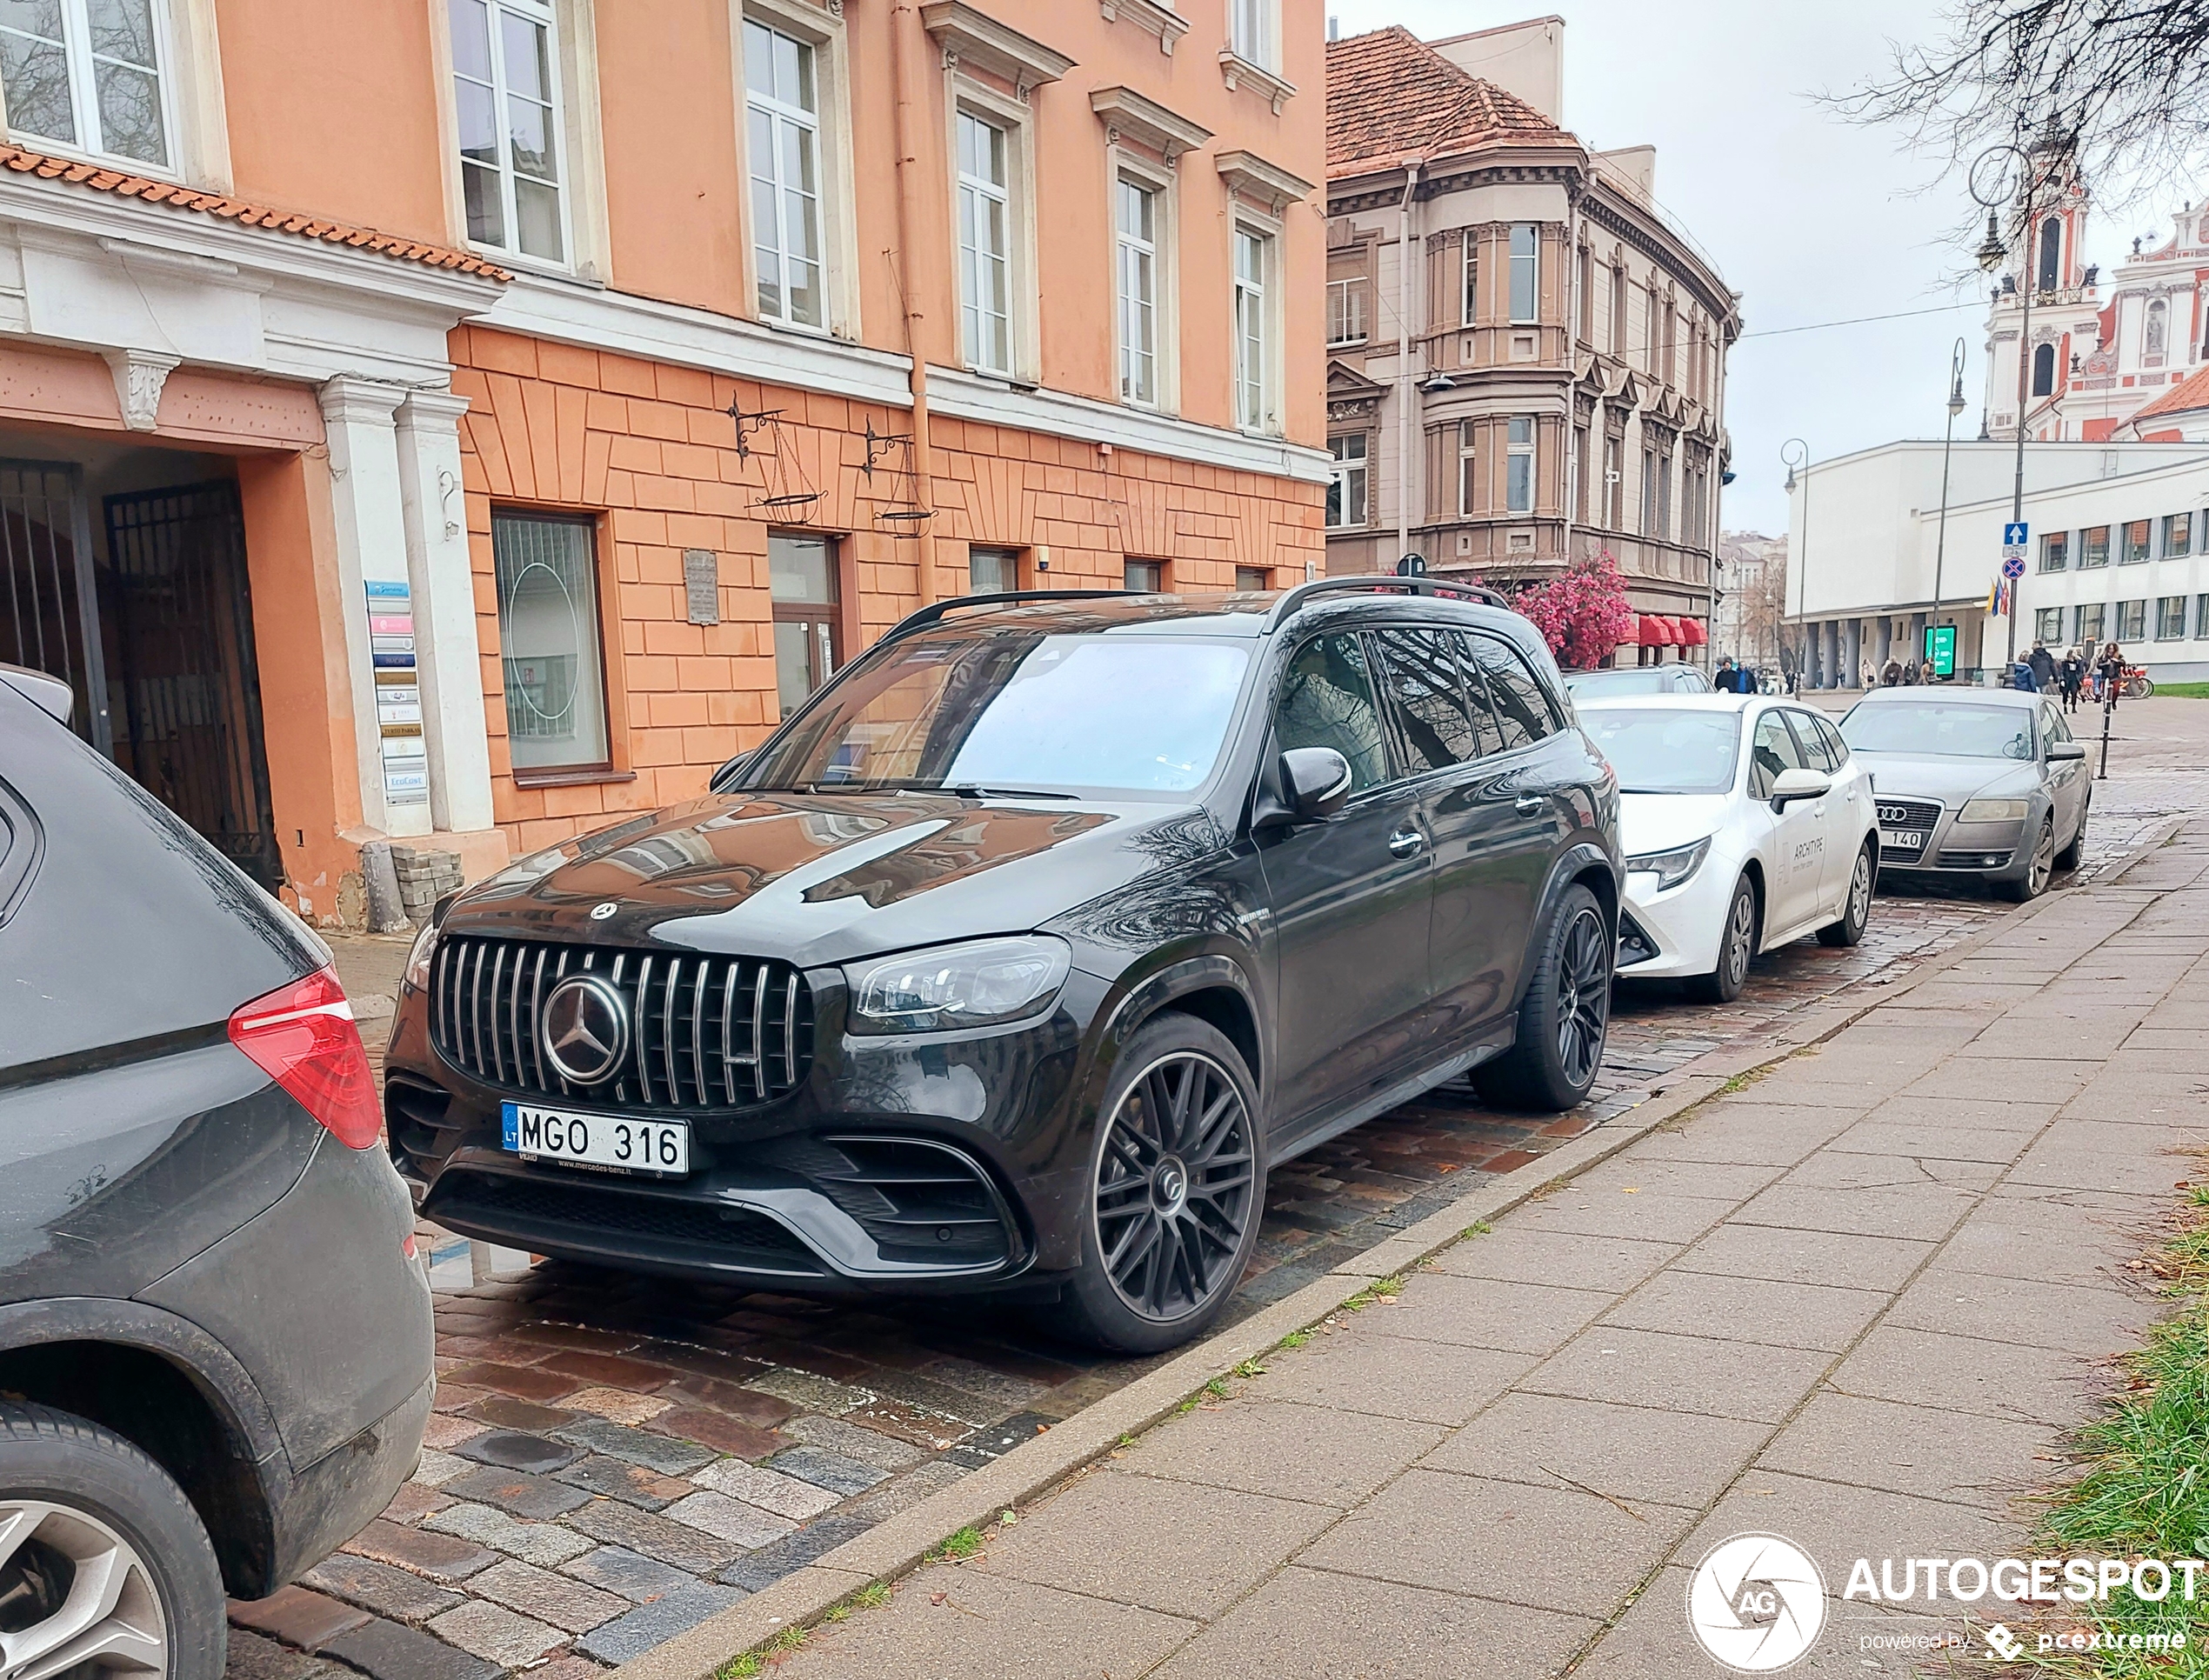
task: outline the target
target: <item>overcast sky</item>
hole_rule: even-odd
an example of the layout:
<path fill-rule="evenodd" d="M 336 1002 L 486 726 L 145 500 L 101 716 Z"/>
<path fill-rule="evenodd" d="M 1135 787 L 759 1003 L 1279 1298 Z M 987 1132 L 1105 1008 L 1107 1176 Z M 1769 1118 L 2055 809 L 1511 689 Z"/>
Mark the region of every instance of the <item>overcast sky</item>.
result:
<path fill-rule="evenodd" d="M 1564 0 L 1565 124 L 1594 150 L 1653 143 L 1658 200 L 1713 257 L 1742 303 L 1747 335 L 1732 352 L 1726 417 L 1737 480 L 1724 496 L 1725 528 L 1784 531 L 1782 443 L 1800 436 L 1818 460 L 1901 437 L 1941 436 L 1951 354 L 1957 337 L 1965 338 L 1967 409 L 1956 423 L 1959 437 L 1976 437 L 1980 423 L 1985 284 L 1951 237 L 1968 202 L 1960 182 L 1923 192 L 1932 168 L 1901 149 L 1892 133 L 1849 125 L 1816 101 L 1819 90 L 1844 90 L 1886 68 L 1890 41 L 1925 39 L 1939 13 L 1923 0 L 1848 0 L 1848 3 L 1774 4 L 1772 0 Z M 1478 0 L 1331 0 L 1344 36 L 1397 23 L 1429 39 L 1543 15 L 1543 10 Z M 2154 219 L 2137 210 L 2122 229 L 2089 218 L 2088 259 L 2108 263 Z M 1969 308 L 1802 333 L 1773 330 L 1939 306 L 1962 299 Z"/>

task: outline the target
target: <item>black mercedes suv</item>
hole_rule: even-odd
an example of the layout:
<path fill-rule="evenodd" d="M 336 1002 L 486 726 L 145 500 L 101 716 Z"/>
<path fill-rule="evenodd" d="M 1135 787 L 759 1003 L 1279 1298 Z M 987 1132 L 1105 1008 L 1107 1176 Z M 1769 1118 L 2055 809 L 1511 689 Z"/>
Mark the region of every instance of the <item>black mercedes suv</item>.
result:
<path fill-rule="evenodd" d="M 1620 876 L 1615 777 L 1575 723 L 1554 664 L 1533 627 L 1485 591 L 1378 577 L 1329 579 L 1278 594 L 1190 597 L 1076 591 L 961 598 L 906 618 L 693 800 L 527 857 L 446 903 L 412 953 L 387 1060 L 387 1132 L 427 1217 L 455 1230 L 537 1252 L 799 1292 L 973 1290 L 1048 1306 L 1067 1335 L 1129 1352 L 1171 1347 L 1206 1325 L 1239 1279 L 1257 1237 L 1268 1168 L 1467 1070 L 1493 1100 L 1552 1110 L 1585 1097 L 1605 1043 Z"/>

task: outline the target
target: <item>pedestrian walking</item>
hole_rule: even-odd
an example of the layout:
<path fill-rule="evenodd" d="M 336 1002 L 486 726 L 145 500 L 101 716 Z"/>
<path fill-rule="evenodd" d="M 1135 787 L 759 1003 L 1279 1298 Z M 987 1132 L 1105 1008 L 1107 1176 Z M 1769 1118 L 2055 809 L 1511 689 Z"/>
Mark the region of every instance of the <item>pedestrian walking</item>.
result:
<path fill-rule="evenodd" d="M 1862 663 L 1860 674 L 1862 688 L 1867 691 L 1877 685 L 1877 674 L 1871 660 L 1867 657 Z"/>
<path fill-rule="evenodd" d="M 1901 683 L 1903 672 L 1901 664 L 1899 659 L 1890 657 L 1882 669 L 1880 677 L 1882 685 L 1889 687 L 1897 686 Z"/>
<path fill-rule="evenodd" d="M 2065 706 L 2068 712 L 2076 713 L 2079 708 L 2081 691 L 2086 678 L 2088 663 L 2082 650 L 2074 646 L 2066 651 L 2059 667 L 2059 680 Z"/>
<path fill-rule="evenodd" d="M 2058 674 L 2056 659 L 2042 641 L 2036 639 L 2027 657 L 2035 678 L 2036 692 L 2052 692 L 2055 690 Z"/>
<path fill-rule="evenodd" d="M 2095 669 L 2099 696 L 2104 704 L 2113 710 L 2121 692 L 2126 666 L 2119 644 L 2113 640 L 2106 643 Z"/>
<path fill-rule="evenodd" d="M 2036 673 L 2029 657 L 2020 655 L 2012 663 L 2011 676 L 2011 686 L 2017 690 L 2029 693 L 2039 691 Z"/>

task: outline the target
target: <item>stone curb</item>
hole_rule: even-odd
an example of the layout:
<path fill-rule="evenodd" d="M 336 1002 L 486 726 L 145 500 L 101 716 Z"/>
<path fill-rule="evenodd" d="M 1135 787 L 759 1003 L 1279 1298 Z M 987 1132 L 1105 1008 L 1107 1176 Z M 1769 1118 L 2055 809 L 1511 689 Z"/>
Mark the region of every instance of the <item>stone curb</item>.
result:
<path fill-rule="evenodd" d="M 1830 1039 L 1866 1015 L 1939 975 L 2065 897 L 2051 892 L 2010 912 L 1862 1003 L 1819 1006 L 1791 1023 L 1764 1046 L 1714 1050 L 1684 1065 L 1627 1113 L 1498 1178 L 1494 1178 L 1274 1304 L 1192 1345 L 1161 1366 L 792 1574 L 617 1667 L 609 1680 L 711 1680 L 718 1667 L 788 1631 L 817 1622 L 832 1607 L 871 1583 L 895 1578 L 918 1566 L 946 1536 L 989 1523 L 1042 1495 L 1169 1415 L 1210 1381 L 1336 1311 L 1378 1278 L 1398 1276 L 1457 1242 L 1472 1224 L 1492 1220 L 1619 1154 L 1663 1124 L 1722 1092 L 1730 1081 Z M 2162 821 L 2093 888 L 2110 885 L 2183 827 L 2183 817 Z"/>

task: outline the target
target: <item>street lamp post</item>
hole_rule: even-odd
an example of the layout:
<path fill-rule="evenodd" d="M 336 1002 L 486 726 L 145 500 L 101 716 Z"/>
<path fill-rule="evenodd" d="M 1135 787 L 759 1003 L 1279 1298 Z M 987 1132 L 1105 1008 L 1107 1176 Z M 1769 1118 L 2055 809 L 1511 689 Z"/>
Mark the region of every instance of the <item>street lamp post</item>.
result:
<path fill-rule="evenodd" d="M 1954 422 L 1966 406 L 1961 383 L 1965 358 L 1965 340 L 1960 337 L 1955 342 L 1952 360 L 1952 388 L 1947 403 L 1947 422 L 1944 443 L 1943 473 L 1936 556 L 1935 594 L 1932 613 L 1933 625 L 1938 628 L 1943 607 L 1945 523 L 1948 508 L 1951 455 Z M 1930 663 L 1932 650 L 1930 643 L 1925 651 Z"/>
<path fill-rule="evenodd" d="M 1981 168 L 1992 158 L 2005 156 L 2016 159 L 2020 173 L 2016 199 L 2022 202 L 2022 243 L 2019 279 L 2022 299 L 2019 360 L 2019 398 L 2017 410 L 2012 523 L 2022 523 L 2025 447 L 2033 348 L 2030 336 L 2031 310 L 2037 282 L 2033 262 L 2040 233 L 2037 225 L 2039 183 L 2032 152 L 2010 142 L 1999 142 L 1973 160 L 1968 186 L 1974 202 L 1987 210 L 1987 232 L 1976 255 L 1982 270 L 1992 273 L 2008 253 L 2000 237 L 1997 212 L 2003 196 L 1980 191 Z M 2010 586 L 2006 663 L 2014 665 L 2018 637 L 2019 579 Z"/>
<path fill-rule="evenodd" d="M 1790 564 L 1797 577 L 1798 604 L 1796 617 L 1799 637 L 1799 660 L 1805 680 L 1810 677 L 1808 649 L 1811 632 L 1805 622 L 1806 609 L 1806 562 L 1809 497 L 1807 471 L 1809 454 L 1806 443 L 1798 437 L 1783 443 L 1780 456 L 1788 470 L 1784 488 L 1791 495 L 1796 490 L 1798 469 L 1802 470 L 1803 510 L 1802 555 L 1791 555 Z"/>

